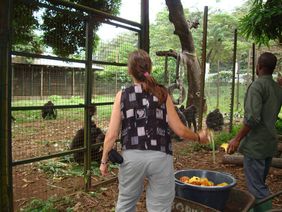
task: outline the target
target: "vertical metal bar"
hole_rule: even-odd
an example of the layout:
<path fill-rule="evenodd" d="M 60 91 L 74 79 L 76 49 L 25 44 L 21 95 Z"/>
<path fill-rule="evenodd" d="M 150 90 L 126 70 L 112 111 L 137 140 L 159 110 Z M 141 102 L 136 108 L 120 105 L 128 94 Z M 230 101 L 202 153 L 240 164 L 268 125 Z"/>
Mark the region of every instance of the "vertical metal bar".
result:
<path fill-rule="evenodd" d="M 255 44 L 253 42 L 252 47 L 252 83 L 255 79 L 255 65 L 256 67 L 255 63 L 256 59 L 255 56 L 256 52 L 255 48 Z"/>
<path fill-rule="evenodd" d="M 74 67 L 72 70 L 72 96 L 75 96 L 74 92 L 75 90 L 75 76 Z"/>
<path fill-rule="evenodd" d="M 90 16 L 86 24 L 86 71 L 85 80 L 86 78 L 85 85 L 85 101 L 84 122 L 84 145 L 86 148 L 86 154 L 84 154 L 84 176 L 86 180 L 85 181 L 85 190 L 88 191 L 91 185 L 91 154 L 90 133 L 90 126 L 91 118 L 89 113 L 90 103 L 91 105 L 92 87 L 92 65 L 93 43 L 93 23 L 94 19 Z"/>
<path fill-rule="evenodd" d="M 236 98 L 236 109 L 238 112 L 239 106 L 239 97 L 240 89 L 239 91 L 240 83 L 240 78 L 239 80 L 240 74 L 240 62 L 237 61 L 237 83 Z"/>
<path fill-rule="evenodd" d="M 208 17 L 208 6 L 205 6 L 204 9 L 203 29 L 203 33 L 202 50 L 202 61 L 201 78 L 200 97 L 200 103 L 198 123 L 198 129 L 202 129 L 203 111 L 205 102 L 204 99 L 204 94 L 205 80 L 206 62 L 206 55 L 207 39 L 207 35 Z"/>
<path fill-rule="evenodd" d="M 47 73 L 48 73 L 48 95 L 51 95 L 51 70 L 49 69 Z M 55 95 L 56 95 L 56 94 L 55 93 Z"/>
<path fill-rule="evenodd" d="M 61 93 L 65 96 L 67 96 L 69 94 L 67 84 L 67 77 L 68 71 L 65 71 L 63 72 L 64 76 L 64 91 Z"/>
<path fill-rule="evenodd" d="M 217 64 L 217 99 L 216 108 L 219 108 L 219 91 L 220 89 L 219 90 L 220 86 L 220 75 L 219 77 L 220 73 L 220 63 L 218 59 Z"/>
<path fill-rule="evenodd" d="M 44 92 L 43 94 L 44 86 L 43 88 L 44 84 L 43 82 L 44 80 L 44 74 L 43 67 L 42 65 L 40 72 L 40 95 L 42 100 L 43 98 Z"/>
<path fill-rule="evenodd" d="M 149 38 L 149 0 L 141 0 L 141 24 L 142 26 L 140 36 L 140 48 L 148 52 L 149 54 L 149 45 L 150 47 Z"/>
<path fill-rule="evenodd" d="M 230 114 L 229 133 L 230 131 L 231 133 L 233 126 L 233 117 L 234 103 L 234 99 L 235 77 L 236 60 L 237 50 L 237 29 L 235 29 L 234 34 L 234 38 L 233 55 L 233 61 L 232 78 L 232 82 L 231 97 Z"/>
<path fill-rule="evenodd" d="M 11 49 L 10 37 L 11 28 L 10 21 L 12 4 L 10 0 L 4 0 L 0 2 L 0 118 L 1 116 L 0 123 L 0 206 L 1 206 L 0 210 L 7 211 L 13 211 L 13 199 L 12 176 L 12 166 L 11 143 L 11 53 L 10 55 Z"/>
<path fill-rule="evenodd" d="M 30 93 L 32 97 L 34 94 L 34 88 L 33 90 L 34 86 L 34 66 L 31 66 L 31 75 L 30 88 L 31 90 Z"/>
<path fill-rule="evenodd" d="M 11 102 L 12 100 L 12 99 L 14 95 L 14 73 L 15 69 L 12 63 L 11 65 L 11 72 L 12 70 L 11 77 Z"/>
<path fill-rule="evenodd" d="M 164 82 L 166 86 L 168 82 L 168 57 L 169 56 L 165 55 L 165 63 L 164 78 Z"/>
<path fill-rule="evenodd" d="M 25 77 L 25 73 L 26 69 L 25 71 L 26 68 L 24 68 L 21 75 L 22 77 L 21 83 L 22 85 L 22 96 L 25 96 L 25 81 L 26 83 Z"/>

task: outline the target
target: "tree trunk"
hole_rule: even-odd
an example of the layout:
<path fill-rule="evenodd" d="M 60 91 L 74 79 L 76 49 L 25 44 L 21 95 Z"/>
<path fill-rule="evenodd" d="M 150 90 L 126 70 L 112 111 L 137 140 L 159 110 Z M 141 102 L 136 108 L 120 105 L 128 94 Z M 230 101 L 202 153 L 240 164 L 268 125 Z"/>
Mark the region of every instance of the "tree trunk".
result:
<path fill-rule="evenodd" d="M 224 164 L 228 164 L 243 165 L 243 155 L 224 155 L 222 159 L 222 163 Z M 272 161 L 271 166 L 274 167 L 278 168 L 282 168 L 282 158 L 273 158 Z"/>
<path fill-rule="evenodd" d="M 181 44 L 182 50 L 182 55 L 186 65 L 187 71 L 188 89 L 187 100 L 186 106 L 193 104 L 198 108 L 200 107 L 200 100 L 201 72 L 201 68 L 197 57 L 195 52 L 194 41 L 188 24 L 185 18 L 183 8 L 180 0 L 166 0 L 166 4 L 168 8 L 169 12 L 169 19 L 174 25 L 175 29 L 174 34 L 178 35 Z"/>

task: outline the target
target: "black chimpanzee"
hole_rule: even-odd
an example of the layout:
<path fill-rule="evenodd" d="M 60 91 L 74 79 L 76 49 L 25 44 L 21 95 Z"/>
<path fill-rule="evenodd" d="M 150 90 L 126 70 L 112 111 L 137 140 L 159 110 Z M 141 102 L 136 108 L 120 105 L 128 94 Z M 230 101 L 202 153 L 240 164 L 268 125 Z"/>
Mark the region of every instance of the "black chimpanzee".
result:
<path fill-rule="evenodd" d="M 188 123 L 188 127 L 191 128 L 193 123 L 193 127 L 195 132 L 197 131 L 197 127 L 196 118 L 197 110 L 196 106 L 192 104 L 193 105 L 191 105 L 185 109 L 183 105 L 179 108 L 183 113 L 185 116 Z"/>
<path fill-rule="evenodd" d="M 48 102 L 44 104 L 42 110 L 41 109 L 41 114 L 43 119 L 56 119 L 57 115 L 57 111 L 54 107 L 54 103 L 53 105 L 52 101 L 48 101 Z"/>
<path fill-rule="evenodd" d="M 90 108 L 89 112 L 91 117 L 90 133 L 90 137 L 91 145 L 97 143 L 103 142 L 105 136 L 101 129 L 97 127 L 95 123 L 92 119 L 92 117 L 96 112 L 96 106 L 94 105 Z M 75 149 L 82 148 L 84 145 L 84 128 L 80 128 L 76 133 L 76 134 L 73 139 L 70 146 L 70 149 Z M 91 148 L 91 161 L 96 161 L 100 163 L 100 161 L 102 157 L 102 151 L 99 145 Z M 74 161 L 80 164 L 83 164 L 84 160 L 84 153 L 82 152 L 77 152 L 79 153 L 74 153 Z"/>
<path fill-rule="evenodd" d="M 214 130 L 215 131 L 221 131 L 224 124 L 224 120 L 223 116 L 220 112 L 219 109 L 215 109 L 215 110 L 211 112 L 207 115 L 206 122 L 207 127 Z"/>

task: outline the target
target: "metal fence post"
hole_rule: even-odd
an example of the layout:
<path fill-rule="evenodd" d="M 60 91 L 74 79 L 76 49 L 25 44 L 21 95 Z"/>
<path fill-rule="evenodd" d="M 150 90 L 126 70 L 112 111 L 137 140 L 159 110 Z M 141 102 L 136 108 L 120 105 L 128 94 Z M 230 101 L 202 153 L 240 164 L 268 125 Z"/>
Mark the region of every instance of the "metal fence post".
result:
<path fill-rule="evenodd" d="M 11 66 L 10 43 L 10 18 L 11 0 L 5 0 L 0 2 L 0 118 L 0 182 L 0 210 L 7 211 L 13 211 L 13 200 L 12 177 L 12 169 L 11 146 L 11 86 Z"/>
<path fill-rule="evenodd" d="M 235 29 L 234 34 L 234 38 L 233 55 L 233 61 L 232 78 L 232 83 L 231 96 L 230 113 L 230 119 L 229 128 L 229 132 L 231 132 L 233 127 L 233 119 L 234 103 L 234 98 L 235 82 L 236 61 L 237 49 L 237 29 Z"/>
<path fill-rule="evenodd" d="M 149 45 L 150 47 L 149 40 L 149 0 L 141 0 L 141 23 L 142 27 L 140 35 L 140 48 L 143 49 L 149 53 Z"/>
<path fill-rule="evenodd" d="M 90 127 L 91 118 L 89 112 L 90 107 L 91 103 L 92 89 L 92 66 L 93 44 L 93 19 L 92 15 L 90 15 L 86 25 L 86 68 L 85 83 L 86 81 L 85 88 L 85 107 L 84 118 L 85 122 L 84 127 L 85 128 L 84 133 L 84 142 L 86 149 L 85 159 L 84 161 L 85 171 L 84 175 L 85 179 L 85 187 L 86 191 L 90 189 L 91 183 L 91 144 L 90 131 L 91 125 Z"/>

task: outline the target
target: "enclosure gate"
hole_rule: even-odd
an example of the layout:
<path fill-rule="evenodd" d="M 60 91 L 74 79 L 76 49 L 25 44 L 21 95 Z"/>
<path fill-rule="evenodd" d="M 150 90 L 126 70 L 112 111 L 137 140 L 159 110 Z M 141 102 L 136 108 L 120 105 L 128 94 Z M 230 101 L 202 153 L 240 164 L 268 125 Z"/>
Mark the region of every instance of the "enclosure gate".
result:
<path fill-rule="evenodd" d="M 1 205 L 7 211 L 16 211 L 28 205 L 32 198 L 41 199 L 47 199 L 54 195 L 61 196 L 81 188 L 89 189 L 99 163 L 93 164 L 92 160 L 99 159 L 99 155 L 91 156 L 93 149 L 100 153 L 101 139 L 106 130 L 115 94 L 124 84 L 131 82 L 125 77 L 128 53 L 137 48 L 149 50 L 149 33 L 148 0 L 140 0 L 141 23 L 130 21 L 90 7 L 71 3 L 70 1 L 48 0 L 15 0 L 11 2 L 7 0 L 4 5 L 13 25 L 9 26 L 9 18 L 5 19 L 4 28 L 11 32 L 11 44 L 8 36 L 0 36 L 0 43 L 8 43 L 1 50 L 1 56 L 0 60 L 6 62 L 1 67 L 1 113 L 6 117 L 1 117 L 1 149 L 10 149 L 6 153 L 2 151 L 0 162 L 9 168 L 1 168 L 1 185 Z M 97 31 L 101 25 L 110 28 L 110 32 L 121 31 L 119 35 L 109 42 L 105 42 L 98 38 Z M 75 146 L 72 142 L 80 131 L 83 137 L 81 146 Z M 76 160 L 73 155 L 79 156 L 81 152 L 82 161 Z M 43 42 L 45 46 L 37 49 L 36 45 Z M 12 46 L 8 51 L 3 51 L 6 46 Z M 5 91 L 10 101 L 6 102 Z M 4 127 L 8 125 L 8 132 Z M 116 81 L 111 83 L 108 79 Z M 93 145 L 93 132 L 95 137 Z"/>

